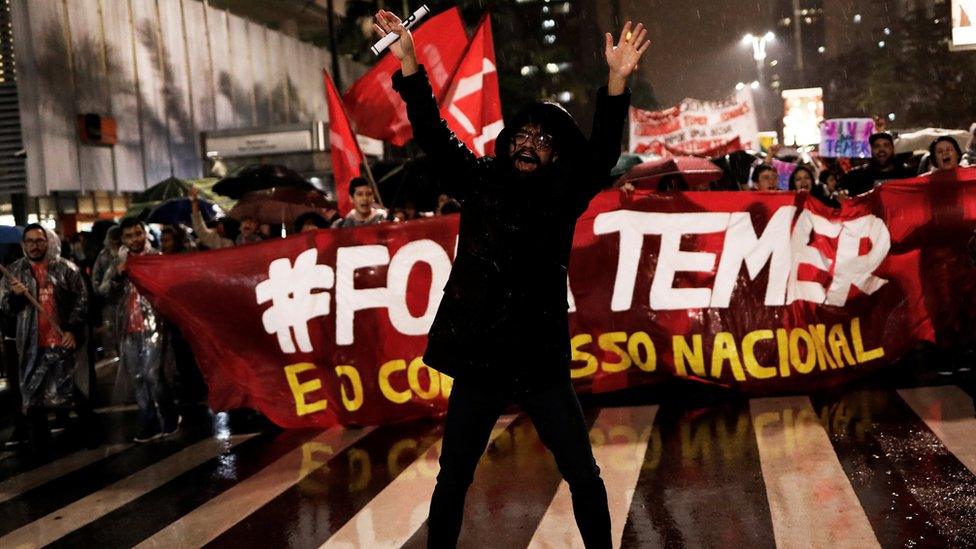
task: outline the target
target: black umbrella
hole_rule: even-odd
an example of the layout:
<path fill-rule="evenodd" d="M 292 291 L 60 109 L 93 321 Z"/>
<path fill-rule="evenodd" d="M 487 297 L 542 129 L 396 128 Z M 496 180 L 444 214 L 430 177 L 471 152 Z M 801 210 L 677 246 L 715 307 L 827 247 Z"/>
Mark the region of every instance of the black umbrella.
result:
<path fill-rule="evenodd" d="M 249 192 L 273 188 L 290 187 L 311 191 L 318 190 L 296 171 L 281 165 L 260 164 L 243 167 L 233 175 L 225 178 L 214 185 L 213 189 L 215 193 L 237 199 Z"/>
<path fill-rule="evenodd" d="M 192 226 L 192 204 L 190 198 L 173 198 L 162 203 L 151 211 L 145 221 L 149 223 L 155 223 L 169 225 L 183 224 L 188 226 Z M 201 199 L 197 199 L 201 214 L 205 222 L 210 222 L 223 213 L 220 208 L 211 202 Z"/>
<path fill-rule="evenodd" d="M 738 190 L 741 185 L 747 185 L 749 182 L 752 168 L 759 158 L 756 154 L 750 151 L 739 150 L 724 156 L 710 159 L 711 161 L 720 167 L 724 173 L 719 190 Z"/>

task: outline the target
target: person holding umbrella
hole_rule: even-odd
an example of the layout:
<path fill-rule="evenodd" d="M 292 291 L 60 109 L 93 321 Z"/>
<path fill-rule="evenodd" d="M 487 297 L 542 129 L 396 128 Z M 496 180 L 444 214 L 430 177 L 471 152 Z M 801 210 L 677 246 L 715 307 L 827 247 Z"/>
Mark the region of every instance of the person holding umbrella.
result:
<path fill-rule="evenodd" d="M 597 92 L 593 130 L 588 140 L 570 114 L 554 102 L 535 103 L 516 116 L 497 137 L 494 157 L 477 158 L 453 133 L 440 115 L 425 69 L 417 63 L 412 35 L 392 12 L 379 11 L 374 28 L 381 37 L 393 32 L 400 38 L 390 46 L 402 69 L 393 76 L 393 87 L 404 99 L 415 139 L 428 157 L 448 174 L 453 188 L 446 191 L 462 202 L 456 259 L 428 337 L 424 363 L 455 378 L 448 406 L 439 471 L 428 518 L 428 547 L 454 547 L 460 534 L 465 497 L 493 427 L 507 404 L 515 402 L 528 414 L 570 488 L 576 522 L 586 547 L 611 547 L 611 528 L 606 489 L 594 458 L 584 417 L 570 378 L 570 345 L 566 293 L 567 271 L 577 219 L 604 185 L 619 156 L 630 96 L 625 83 L 649 45 L 643 25 L 625 24 L 616 45 L 610 32 L 605 35 L 605 58 L 609 67 L 608 84 Z"/>
<path fill-rule="evenodd" d="M 96 447 L 99 441 L 97 421 L 88 399 L 75 383 L 74 376 L 78 359 L 76 353 L 84 341 L 89 295 L 80 271 L 73 263 L 60 257 L 60 242 L 56 235 L 37 223 L 24 228 L 22 244 L 25 256 L 3 269 L 4 278 L 0 282 L 0 311 L 16 319 L 16 343 L 19 359 L 17 371 L 22 410 L 27 417 L 31 448 L 41 459 L 48 454 L 50 441 L 47 420 L 49 410 L 64 410 L 73 406 L 78 414 L 83 432 L 89 446 Z"/>

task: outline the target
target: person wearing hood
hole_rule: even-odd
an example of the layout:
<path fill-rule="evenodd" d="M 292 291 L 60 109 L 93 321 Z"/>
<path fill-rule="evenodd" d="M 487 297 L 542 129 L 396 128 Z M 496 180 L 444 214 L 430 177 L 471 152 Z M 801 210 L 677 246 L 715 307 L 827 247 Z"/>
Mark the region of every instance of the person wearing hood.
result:
<path fill-rule="evenodd" d="M 854 169 L 843 176 L 838 184 L 838 189 L 847 195 L 852 197 L 867 193 L 888 180 L 902 179 L 914 177 L 914 173 L 896 158 L 894 140 L 891 134 L 885 132 L 873 133 L 869 138 L 872 156 L 868 164 Z"/>
<path fill-rule="evenodd" d="M 140 414 L 141 428 L 134 441 L 140 443 L 147 442 L 174 434 L 178 431 L 181 421 L 162 368 L 162 355 L 166 338 L 164 320 L 146 298 L 141 295 L 127 275 L 127 261 L 129 256 L 140 255 L 159 255 L 158 251 L 150 246 L 145 227 L 141 222 L 128 217 L 121 222 L 120 227 L 123 245 L 114 263 L 109 267 L 98 289 L 99 294 L 116 302 L 115 322 L 119 340 L 118 346 L 121 366 L 129 373 Z"/>
<path fill-rule="evenodd" d="M 60 242 L 56 235 L 39 224 L 31 224 L 24 229 L 22 240 L 24 256 L 8 267 L 10 274 L 0 282 L 0 309 L 5 314 L 16 318 L 16 345 L 19 357 L 18 378 L 22 411 L 27 417 L 30 440 L 33 450 L 40 456 L 47 455 L 50 439 L 46 417 L 50 410 L 65 410 L 73 406 L 82 424 L 82 431 L 91 447 L 97 444 L 97 422 L 87 398 L 75 383 L 75 372 L 78 361 L 76 354 L 84 340 L 88 302 L 88 293 L 82 276 L 76 265 L 60 257 Z M 36 306 L 28 296 L 36 300 Z"/>
<path fill-rule="evenodd" d="M 494 157 L 477 158 L 451 131 L 439 113 L 425 69 L 417 63 L 412 36 L 393 13 L 379 11 L 374 28 L 380 36 L 395 32 L 400 38 L 390 47 L 402 66 L 393 78 L 393 86 L 405 101 L 415 140 L 435 165 L 446 172 L 452 188 L 444 190 L 462 203 L 456 259 L 429 334 L 424 363 L 455 378 L 448 406 L 440 465 L 428 519 L 428 547 L 454 547 L 460 532 L 466 493 L 493 426 L 506 406 L 514 401 L 528 414 L 570 488 L 577 525 L 587 547 L 611 547 L 611 533 L 606 490 L 592 452 L 580 405 L 571 383 L 567 291 L 567 272 L 576 221 L 603 186 L 618 159 L 630 97 L 626 82 L 649 45 L 643 25 L 626 24 L 616 46 L 609 32 L 604 39 L 610 82 L 597 93 L 593 130 L 588 141 L 570 114 L 556 103 L 539 102 L 520 113 L 497 136 Z"/>
<path fill-rule="evenodd" d="M 101 286 L 108 268 L 114 263 L 121 245 L 121 231 L 118 225 L 113 225 L 106 232 L 102 250 L 100 250 L 93 264 L 91 276 L 92 287 L 96 290 Z M 104 350 L 115 351 L 115 336 L 113 315 L 115 304 L 105 299 L 99 299 L 101 312 L 101 343 Z"/>

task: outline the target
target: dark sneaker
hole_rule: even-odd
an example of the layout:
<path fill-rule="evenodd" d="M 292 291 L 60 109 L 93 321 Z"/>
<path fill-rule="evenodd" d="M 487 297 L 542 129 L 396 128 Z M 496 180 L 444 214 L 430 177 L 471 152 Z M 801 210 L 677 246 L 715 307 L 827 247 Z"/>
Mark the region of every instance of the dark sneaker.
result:
<path fill-rule="evenodd" d="M 133 441 L 137 443 L 145 443 L 153 441 L 159 439 L 163 437 L 163 433 L 158 429 L 148 429 L 143 429 L 140 433 L 133 438 Z"/>
<path fill-rule="evenodd" d="M 182 416 L 178 415 L 174 425 L 163 429 L 161 436 L 166 437 L 174 435 L 178 433 L 182 424 Z"/>

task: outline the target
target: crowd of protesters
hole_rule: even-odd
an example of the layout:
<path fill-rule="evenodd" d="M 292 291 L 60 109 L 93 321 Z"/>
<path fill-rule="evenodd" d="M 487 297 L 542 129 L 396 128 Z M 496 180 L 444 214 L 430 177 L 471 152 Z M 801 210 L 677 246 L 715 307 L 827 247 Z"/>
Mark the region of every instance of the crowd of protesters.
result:
<path fill-rule="evenodd" d="M 706 184 L 688 185 L 679 174 L 666 175 L 657 181 L 655 188 L 659 192 L 716 190 L 805 191 L 831 207 L 839 207 L 841 201 L 869 192 L 887 181 L 909 178 L 976 165 L 976 123 L 969 129 L 973 136 L 967 150 L 963 151 L 958 141 L 951 136 L 946 135 L 935 138 L 924 154 L 895 154 L 895 136 L 886 132 L 878 132 L 869 137 L 871 156 L 858 166 L 850 166 L 851 159 L 841 160 L 816 156 L 801 157 L 794 162 L 778 161 L 774 151 L 766 157 L 760 156 L 750 157 L 744 171 L 718 158 L 716 163 L 723 168 L 723 174 Z M 791 166 L 787 185 L 780 185 L 781 172 L 776 163 Z M 614 185 L 629 191 L 635 188 L 622 176 Z"/>
<path fill-rule="evenodd" d="M 99 224 L 98 230 L 77 233 L 68 241 L 38 223 L 24 228 L 21 246 L 0 259 L 7 271 L 0 281 L 0 346 L 7 387 L 6 410 L 13 419 L 14 430 L 6 446 L 23 449 L 40 461 L 52 455 L 52 432 L 66 431 L 69 439 L 91 448 L 99 446 L 105 438 L 93 409 L 92 395 L 96 385 L 94 364 L 119 362 L 112 393 L 102 398 L 110 402 L 135 402 L 139 412 L 139 428 L 132 440 L 141 444 L 172 436 L 181 430 L 180 405 L 204 399 L 206 388 L 194 362 L 191 350 L 175 325 L 166 321 L 127 277 L 127 259 L 134 255 L 169 255 L 244 245 L 267 240 L 280 233 L 250 217 L 237 220 L 225 217 L 206 224 L 200 211 L 197 189 L 190 189 L 191 213 L 189 227 L 181 224 L 151 227 L 134 218 L 123 218 L 119 224 Z M 448 196 L 440 196 L 436 212 L 419 212 L 411 202 L 390 212 L 377 206 L 373 186 L 361 177 L 350 182 L 349 193 L 353 209 L 344 217 L 333 207 L 301 214 L 285 231 L 291 233 L 394 222 L 457 212 L 461 206 Z"/>
<path fill-rule="evenodd" d="M 111 400 L 136 402 L 139 412 L 139 429 L 133 441 L 143 443 L 171 436 L 181 429 L 180 405 L 204 398 L 206 390 L 188 345 L 175 326 L 165 320 L 127 277 L 127 258 L 133 255 L 168 255 L 251 244 L 266 240 L 281 232 L 250 217 L 235 220 L 226 216 L 207 224 L 199 208 L 198 192 L 192 188 L 189 194 L 192 211 L 189 225 L 168 225 L 152 229 L 132 217 L 95 232 L 75 234 L 67 243 L 51 230 L 35 223 L 25 228 L 18 258 L 1 258 L 8 271 L 0 282 L 0 332 L 3 336 L 2 355 L 9 390 L 8 407 L 16 425 L 8 446 L 21 445 L 39 458 L 49 454 L 52 438 L 48 415 L 55 414 L 55 427 L 67 425 L 82 444 L 94 448 L 104 440 L 90 398 L 95 379 L 82 383 L 95 361 L 118 358 L 118 371 Z M 788 190 L 805 192 L 835 208 L 844 200 L 868 192 L 887 181 L 976 164 L 976 138 L 965 152 L 954 138 L 946 136 L 934 139 L 926 155 L 913 158 L 915 165 L 908 166 L 896 156 L 893 136 L 882 132 L 870 136 L 871 158 L 862 165 L 844 170 L 839 164 L 822 159 L 797 162 L 788 179 Z M 342 217 L 336 206 L 300 214 L 285 231 L 291 233 L 405 221 L 460 212 L 462 203 L 446 194 L 438 195 L 434 211 L 421 212 L 411 200 L 389 210 L 379 207 L 373 184 L 358 177 L 348 185 L 352 210 Z M 747 182 L 739 182 L 726 171 L 722 179 L 710 183 L 705 189 L 781 191 L 780 170 L 758 158 L 748 168 Z M 679 176 L 664 176 L 657 184 L 658 191 L 703 190 L 688 188 Z M 68 419 L 70 410 L 78 417 L 74 424 Z M 628 187 L 626 182 L 618 179 L 617 186 Z"/>

